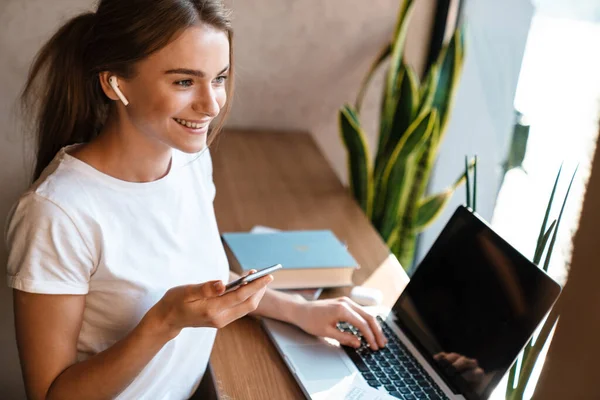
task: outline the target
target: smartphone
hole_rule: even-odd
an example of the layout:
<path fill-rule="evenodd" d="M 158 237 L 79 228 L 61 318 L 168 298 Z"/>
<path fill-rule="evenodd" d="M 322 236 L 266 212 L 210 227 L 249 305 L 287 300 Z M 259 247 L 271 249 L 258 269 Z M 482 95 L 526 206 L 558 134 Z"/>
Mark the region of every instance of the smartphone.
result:
<path fill-rule="evenodd" d="M 259 270 L 252 274 L 242 277 L 231 282 L 226 285 L 226 289 L 224 294 L 236 289 L 238 287 L 245 283 L 249 283 L 253 281 L 271 273 L 277 270 L 282 268 L 282 264 L 276 264 L 269 267 Z"/>

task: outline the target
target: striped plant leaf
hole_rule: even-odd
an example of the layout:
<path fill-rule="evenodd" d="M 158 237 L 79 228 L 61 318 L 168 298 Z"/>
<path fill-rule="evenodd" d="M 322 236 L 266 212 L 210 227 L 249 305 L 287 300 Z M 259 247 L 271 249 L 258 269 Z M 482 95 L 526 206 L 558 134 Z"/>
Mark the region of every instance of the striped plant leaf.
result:
<path fill-rule="evenodd" d="M 405 21 L 409 12 L 411 6 L 414 0 L 407 0 L 403 1 L 399 9 L 398 14 L 396 21 L 395 29 L 393 37 L 398 38 L 400 34 L 400 30 L 402 26 L 402 21 Z"/>
<path fill-rule="evenodd" d="M 386 201 L 387 195 L 383 176 L 386 166 L 390 163 L 391 153 L 384 157 L 382 150 L 382 154 L 378 154 L 378 158 L 376 158 L 374 169 L 373 180 L 374 194 L 375 198 L 373 204 L 373 208 L 372 221 L 375 227 L 379 229 L 381 223 L 382 215 L 388 205 Z M 408 132 L 402 136 L 402 140 L 394 145 L 396 149 L 400 143 L 404 143 L 408 134 Z M 382 145 L 380 144 L 379 148 L 381 151 Z M 413 131 L 416 127 L 412 127 Z M 420 122 L 424 117 L 419 120 Z"/>
<path fill-rule="evenodd" d="M 407 268 L 411 267 L 413 260 L 416 241 L 416 234 L 414 225 L 418 211 L 418 201 L 423 197 L 436 154 L 433 149 L 437 148 L 437 141 L 439 137 L 439 118 L 436 110 L 432 110 L 432 116 L 434 122 L 431 134 L 423 146 L 423 151 L 416 163 L 417 166 L 412 184 L 409 190 L 409 196 L 403 217 L 400 222 L 396 255 L 402 265 Z"/>
<path fill-rule="evenodd" d="M 370 154 L 364 133 L 361 128 L 357 115 L 350 105 L 344 105 L 339 114 L 340 132 L 348 153 L 347 159 L 348 163 L 349 179 L 351 190 L 355 198 L 365 213 L 369 216 L 371 215 L 372 199 L 373 195 L 372 190 L 370 167 Z"/>
<path fill-rule="evenodd" d="M 409 128 L 396 147 L 383 173 L 381 189 L 384 196 L 384 202 L 385 206 L 378 222 L 380 234 L 386 241 L 394 229 L 398 229 L 398 224 L 402 219 L 412 182 L 417 166 L 417 162 L 428 138 L 431 134 L 435 123 L 436 114 L 433 112 L 418 118 Z"/>
<path fill-rule="evenodd" d="M 384 144 L 387 139 L 391 126 L 388 122 L 392 119 L 399 100 L 397 88 L 401 86 L 399 82 L 403 77 L 404 63 L 402 62 L 405 43 L 409 24 L 414 7 L 412 0 L 406 0 L 400 7 L 395 34 L 392 43 L 392 47 L 390 57 L 390 63 L 386 78 L 383 102 L 382 106 L 383 110 L 380 123 L 380 138 L 384 138 Z"/>
<path fill-rule="evenodd" d="M 417 75 L 413 68 L 406 64 L 405 69 L 405 78 L 401 82 L 398 95 L 399 100 L 396 107 L 393 118 L 389 138 L 389 143 L 386 147 L 392 151 L 396 143 L 400 140 L 402 136 L 407 130 L 416 115 L 417 108 L 420 103 L 418 86 L 419 84 Z"/>
<path fill-rule="evenodd" d="M 414 118 L 409 118 L 415 114 L 415 110 L 418 104 L 419 92 L 419 80 L 417 75 L 413 68 L 401 62 L 398 72 L 396 81 L 396 87 L 394 87 L 392 96 L 395 101 L 391 101 L 383 108 L 380 123 L 380 134 L 378 152 L 378 158 L 383 154 L 389 155 L 393 149 L 399 138 L 406 130 Z M 402 122 L 402 118 L 408 118 L 409 120 L 407 124 L 400 125 L 399 122 Z M 393 130 L 397 129 L 403 125 L 403 129 L 394 133 Z"/>
<path fill-rule="evenodd" d="M 417 115 L 428 112 L 432 108 L 433 102 L 434 97 L 436 93 L 439 80 L 439 67 L 437 64 L 433 64 L 430 68 L 425 79 L 422 83 L 419 90 L 419 94 L 420 104 L 418 107 L 416 114 Z"/>
<path fill-rule="evenodd" d="M 389 149 L 390 137 L 392 127 L 398 103 L 386 102 L 388 103 L 382 105 L 383 108 L 381 113 L 380 124 L 380 131 L 377 151 L 375 161 L 375 179 L 377 180 L 382 172 L 385 165 L 386 153 L 388 158 L 390 154 L 386 151 Z M 403 82 L 408 79 L 405 68 L 401 68 L 396 83 L 401 87 L 403 86 Z M 392 149 L 394 147 L 396 143 L 392 143 Z"/>
<path fill-rule="evenodd" d="M 467 174 L 463 173 L 450 187 L 437 194 L 429 196 L 419 201 L 418 210 L 414 225 L 414 229 L 419 233 L 433 223 L 443 210 L 456 190 L 466 181 Z M 469 164 L 469 169 L 474 169 L 474 161 Z"/>
<path fill-rule="evenodd" d="M 419 101 L 418 82 L 418 78 L 412 67 L 408 66 L 403 66 L 403 78 L 397 82 L 401 85 L 397 90 L 399 93 L 397 107 L 390 122 L 390 129 L 386 140 L 382 140 L 379 145 L 377 157 L 375 163 L 375 182 L 379 182 L 387 161 L 404 134 L 406 133 L 412 121 L 414 121 L 416 111 Z"/>
<path fill-rule="evenodd" d="M 422 83 L 412 68 L 403 62 L 403 57 L 408 29 L 414 8 L 414 0 L 405 0 L 400 5 L 395 31 L 390 43 L 385 44 L 371 65 L 361 83 L 354 108 L 346 104 L 340 111 L 340 132 L 348 153 L 348 167 L 352 193 L 393 252 L 400 258 L 403 265 L 412 260 L 416 235 L 415 222 L 427 209 L 421 202 L 447 122 L 449 111 L 463 63 L 463 36 L 461 27 L 440 53 Z M 377 70 L 389 59 L 389 65 L 383 85 L 377 150 L 372 164 L 369 151 L 358 117 L 368 88 Z M 448 200 L 442 198 L 440 204 L 428 203 L 434 216 Z M 449 198 L 452 193 L 444 193 Z"/>
<path fill-rule="evenodd" d="M 447 46 L 443 48 L 436 63 L 439 65 L 439 80 L 433 100 L 432 107 L 438 109 L 440 114 L 440 128 L 443 138 L 449 117 L 449 111 L 452 107 L 462 68 L 464 59 L 463 45 L 464 46 L 463 28 L 459 27 L 455 32 Z"/>
<path fill-rule="evenodd" d="M 357 97 L 355 104 L 356 113 L 360 113 L 363 101 L 369 84 L 373 76 L 380 66 L 384 63 L 386 59 L 390 56 L 392 47 L 390 43 L 387 43 L 382 49 L 375 60 L 370 67 L 368 71 L 361 84 Z"/>
<path fill-rule="evenodd" d="M 402 66 L 403 54 L 410 21 L 414 8 L 412 0 L 405 0 L 400 8 L 393 40 L 392 44 L 390 66 L 386 82 L 388 98 L 385 100 L 392 101 L 394 105 L 397 103 L 397 98 L 393 100 L 394 89 L 398 86 L 396 81 L 399 76 L 399 72 Z"/>

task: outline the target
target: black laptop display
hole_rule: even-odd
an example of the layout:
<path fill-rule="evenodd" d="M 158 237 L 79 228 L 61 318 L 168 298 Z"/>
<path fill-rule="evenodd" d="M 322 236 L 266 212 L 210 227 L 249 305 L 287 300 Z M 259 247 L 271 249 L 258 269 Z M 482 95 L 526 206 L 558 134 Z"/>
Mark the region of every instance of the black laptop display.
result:
<path fill-rule="evenodd" d="M 489 226 L 465 207 L 459 207 L 417 269 L 409 284 L 393 308 L 398 323 L 454 391 L 463 395 L 468 399 L 486 399 L 516 358 L 560 293 L 560 286 L 539 268 L 492 231 Z M 444 362 L 437 362 L 433 357 L 441 352 L 456 353 L 475 360 L 483 371 L 483 375 L 474 380 L 467 380 Z"/>

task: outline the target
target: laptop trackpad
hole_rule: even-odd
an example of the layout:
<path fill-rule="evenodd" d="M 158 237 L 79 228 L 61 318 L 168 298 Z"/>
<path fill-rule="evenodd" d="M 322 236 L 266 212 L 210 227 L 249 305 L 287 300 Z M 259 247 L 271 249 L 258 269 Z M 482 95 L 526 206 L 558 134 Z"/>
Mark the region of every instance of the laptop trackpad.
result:
<path fill-rule="evenodd" d="M 352 374 L 344 362 L 340 355 L 340 348 L 324 344 L 322 345 L 296 345 L 286 346 L 284 351 L 291 360 L 297 370 L 308 380 L 322 380 L 342 378 Z M 318 360 L 318 368 L 316 368 L 316 361 Z"/>

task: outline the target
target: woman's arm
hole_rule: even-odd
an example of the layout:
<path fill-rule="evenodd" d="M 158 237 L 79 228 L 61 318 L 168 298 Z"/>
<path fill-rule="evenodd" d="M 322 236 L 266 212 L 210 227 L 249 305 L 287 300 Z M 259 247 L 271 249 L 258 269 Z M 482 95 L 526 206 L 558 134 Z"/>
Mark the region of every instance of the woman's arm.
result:
<path fill-rule="evenodd" d="M 375 350 L 386 345 L 387 341 L 375 317 L 369 314 L 357 304 L 346 297 L 315 301 L 308 301 L 301 297 L 284 293 L 271 289 L 267 289 L 256 310 L 249 315 L 261 316 L 279 320 L 296 325 L 305 331 L 313 335 L 333 338 L 348 346 L 357 347 L 361 344 L 356 337 L 348 333 L 341 332 L 337 328 L 337 323 L 341 321 L 349 322 L 360 330 L 370 347 Z M 238 274 L 230 272 L 230 280 L 239 278 Z"/>
<path fill-rule="evenodd" d="M 145 319 L 124 338 L 106 350 L 85 361 L 76 363 L 77 350 L 76 345 L 81 327 L 85 300 L 84 295 L 53 295 L 35 294 L 14 290 L 15 325 L 20 358 L 28 399 L 106 399 L 115 397 L 129 384 L 170 338 L 166 329 Z"/>
<path fill-rule="evenodd" d="M 295 296 L 267 288 L 264 298 L 266 300 L 260 302 L 256 310 L 249 315 L 266 317 L 283 321 L 292 324 L 296 324 L 302 313 L 302 306 L 309 302 L 300 296 Z M 229 272 L 230 282 L 240 278 L 240 275 L 231 271 Z"/>
<path fill-rule="evenodd" d="M 150 309 L 135 328 L 130 333 L 107 349 L 82 362 L 77 362 L 77 340 L 80 332 L 85 304 L 85 295 L 59 295 L 35 294 L 14 290 L 14 307 L 17 342 L 28 399 L 112 399 L 125 389 L 167 342 L 177 336 L 183 327 L 222 327 L 256 309 L 271 278 L 267 276 L 259 279 L 231 293 L 223 294 L 225 287 L 221 281 L 213 281 L 202 284 L 181 286 L 170 289 L 157 304 Z"/>

